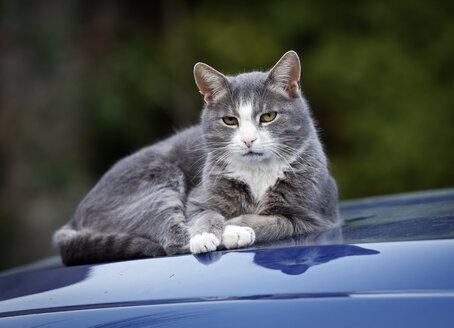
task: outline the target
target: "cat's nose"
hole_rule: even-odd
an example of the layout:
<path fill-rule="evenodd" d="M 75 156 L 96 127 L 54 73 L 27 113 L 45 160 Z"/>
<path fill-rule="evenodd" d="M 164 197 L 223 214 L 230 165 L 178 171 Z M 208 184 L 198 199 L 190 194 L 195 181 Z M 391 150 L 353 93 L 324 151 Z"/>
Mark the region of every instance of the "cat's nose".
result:
<path fill-rule="evenodd" d="M 251 147 L 253 143 L 253 142 L 257 140 L 257 138 L 253 138 L 255 139 L 243 139 L 243 141 L 248 148 L 252 148 Z"/>

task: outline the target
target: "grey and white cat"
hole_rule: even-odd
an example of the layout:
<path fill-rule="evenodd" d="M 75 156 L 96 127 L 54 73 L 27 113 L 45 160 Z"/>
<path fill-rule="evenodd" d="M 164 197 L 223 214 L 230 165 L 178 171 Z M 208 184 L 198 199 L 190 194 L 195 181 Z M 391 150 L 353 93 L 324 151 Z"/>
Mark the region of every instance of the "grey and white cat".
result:
<path fill-rule="evenodd" d="M 306 102 L 299 89 L 300 63 L 297 54 L 289 50 L 269 72 L 253 72 L 227 77 L 204 63 L 197 63 L 194 68 L 195 80 L 205 103 L 200 124 L 182 131 L 167 139 L 145 148 L 115 164 L 101 179 L 79 205 L 72 220 L 56 232 L 53 239 L 61 254 L 63 262 L 68 265 L 144 257 L 150 257 L 192 252 L 201 253 L 223 248 L 231 249 L 250 246 L 255 242 L 269 241 L 329 229 L 339 224 L 336 183 L 328 172 L 327 161 Z"/>

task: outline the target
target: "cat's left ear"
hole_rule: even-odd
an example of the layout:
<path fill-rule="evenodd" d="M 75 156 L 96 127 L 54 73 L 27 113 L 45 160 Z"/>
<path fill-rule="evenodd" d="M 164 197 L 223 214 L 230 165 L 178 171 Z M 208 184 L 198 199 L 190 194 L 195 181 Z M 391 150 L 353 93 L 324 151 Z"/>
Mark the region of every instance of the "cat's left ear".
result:
<path fill-rule="evenodd" d="M 300 63 L 299 58 L 296 52 L 291 50 L 285 53 L 277 63 L 270 71 L 267 79 L 269 84 L 272 88 L 288 97 L 292 98 L 298 96 L 300 77 Z"/>
<path fill-rule="evenodd" d="M 200 62 L 194 65 L 194 77 L 201 94 L 204 96 L 205 103 L 211 103 L 217 100 L 223 96 L 228 92 L 228 83 L 227 79 L 224 75 L 208 65 Z"/>

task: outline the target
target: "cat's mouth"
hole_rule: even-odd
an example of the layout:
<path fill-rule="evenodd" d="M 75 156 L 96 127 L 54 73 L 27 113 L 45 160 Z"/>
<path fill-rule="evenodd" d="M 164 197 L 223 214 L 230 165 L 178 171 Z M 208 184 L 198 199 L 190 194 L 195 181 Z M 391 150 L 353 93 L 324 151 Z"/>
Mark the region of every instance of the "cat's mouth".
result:
<path fill-rule="evenodd" d="M 258 152 L 248 151 L 248 152 L 243 154 L 243 156 L 248 157 L 257 157 L 255 156 L 259 157 L 264 155 L 263 154 L 262 152 Z"/>

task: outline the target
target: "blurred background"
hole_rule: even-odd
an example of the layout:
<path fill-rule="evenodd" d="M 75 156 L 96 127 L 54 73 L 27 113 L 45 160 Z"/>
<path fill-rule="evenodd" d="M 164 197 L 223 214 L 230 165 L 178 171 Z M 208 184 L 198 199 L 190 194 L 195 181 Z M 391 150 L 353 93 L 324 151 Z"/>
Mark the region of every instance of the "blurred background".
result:
<path fill-rule="evenodd" d="M 52 232 L 70 219 L 78 203 L 105 171 L 118 159 L 181 128 L 197 123 L 202 101 L 193 80 L 192 71 L 195 62 L 203 61 L 229 75 L 256 69 L 267 70 L 290 48 L 300 54 L 302 69 L 302 88 L 310 103 L 331 163 L 331 170 L 339 185 L 341 199 L 454 186 L 454 37 L 453 2 L 401 0 L 387 3 L 379 1 L 259 1 L 99 1 L 53 0 L 43 1 L 3 0 L 1 4 L 0 47 L 0 270 L 54 254 L 50 241 Z"/>

